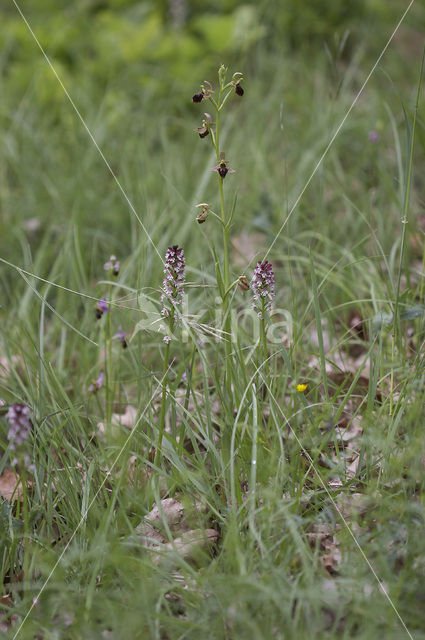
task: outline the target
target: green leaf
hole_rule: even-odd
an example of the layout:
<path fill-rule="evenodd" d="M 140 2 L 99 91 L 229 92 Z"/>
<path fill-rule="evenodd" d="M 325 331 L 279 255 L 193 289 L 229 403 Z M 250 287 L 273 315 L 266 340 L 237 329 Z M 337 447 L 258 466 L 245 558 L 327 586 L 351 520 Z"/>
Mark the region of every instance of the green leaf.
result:
<path fill-rule="evenodd" d="M 384 327 L 389 326 L 393 323 L 393 313 L 378 312 L 375 316 L 372 321 L 373 333 L 379 333 Z"/>
<path fill-rule="evenodd" d="M 400 318 L 403 320 L 410 320 L 418 318 L 424 315 L 425 313 L 425 305 L 417 305 L 410 308 L 403 310 L 400 314 Z"/>
<path fill-rule="evenodd" d="M 393 323 L 394 317 L 392 313 L 379 312 L 373 319 L 372 324 L 374 333 L 378 333 L 385 327 L 389 326 Z M 416 305 L 412 307 L 407 308 L 400 312 L 400 320 L 411 320 L 416 319 L 425 315 L 425 305 L 421 304 L 422 305 Z"/>

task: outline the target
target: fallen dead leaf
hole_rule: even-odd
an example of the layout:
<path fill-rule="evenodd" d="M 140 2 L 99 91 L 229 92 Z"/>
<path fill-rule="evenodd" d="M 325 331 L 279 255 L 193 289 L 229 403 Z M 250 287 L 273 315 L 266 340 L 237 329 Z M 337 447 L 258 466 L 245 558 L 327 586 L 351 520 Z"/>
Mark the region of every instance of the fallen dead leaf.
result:
<path fill-rule="evenodd" d="M 160 501 L 159 505 L 155 505 L 149 513 L 135 529 L 135 533 L 142 538 L 141 542 L 144 547 L 158 553 L 155 562 L 159 562 L 166 559 L 168 552 L 177 552 L 183 558 L 193 560 L 203 551 L 208 551 L 218 539 L 219 535 L 215 529 L 190 529 L 186 512 L 182 503 L 173 498 L 165 498 Z M 171 533 L 180 534 L 171 542 L 165 530 L 165 523 Z M 201 513 L 202 507 L 197 504 L 197 512 Z"/>
<path fill-rule="evenodd" d="M 357 358 L 366 352 L 367 348 L 367 341 L 368 339 L 366 323 L 359 311 L 355 310 L 352 310 L 349 315 L 348 320 L 348 324 L 349 330 L 353 338 L 348 347 L 350 356 L 353 358 Z"/>
<path fill-rule="evenodd" d="M 115 426 L 122 426 L 128 429 L 133 429 L 136 421 L 137 410 L 134 406 L 128 405 L 125 409 L 123 413 L 113 413 L 111 417 L 111 424 Z M 106 430 L 104 423 L 99 422 L 97 426 L 100 433 L 104 434 Z"/>
<path fill-rule="evenodd" d="M 22 484 L 19 478 L 12 469 L 6 469 L 0 477 L 0 496 L 4 498 L 9 501 L 12 499 L 22 498 Z"/>
<path fill-rule="evenodd" d="M 168 550 L 176 550 L 181 557 L 187 560 L 194 560 L 199 553 L 212 547 L 217 542 L 219 535 L 217 531 L 213 529 L 194 529 L 186 532 L 180 537 L 175 539 L 172 543 L 167 543 L 164 548 Z"/>
<path fill-rule="evenodd" d="M 314 524 L 306 535 L 310 545 L 313 549 L 317 548 L 325 553 L 321 555 L 321 561 L 326 571 L 332 575 L 334 575 L 338 573 L 337 569 L 341 561 L 341 553 L 336 536 L 334 535 L 335 529 L 328 523 Z"/>
<path fill-rule="evenodd" d="M 156 543 L 166 543 L 167 541 L 161 530 L 165 521 L 170 530 L 175 531 L 185 529 L 184 522 L 184 507 L 178 500 L 171 498 L 166 498 L 160 501 L 160 507 L 156 504 L 143 520 L 135 529 L 136 533 L 146 539 L 143 542 L 144 546 L 150 547 L 154 547 Z"/>
<path fill-rule="evenodd" d="M 361 425 L 361 419 L 358 415 L 350 419 L 348 415 L 343 415 L 336 426 L 336 430 L 338 435 L 338 440 L 346 443 L 358 437 L 363 434 L 363 429 Z"/>
<path fill-rule="evenodd" d="M 341 551 L 335 544 L 332 549 L 328 553 L 323 555 L 321 559 L 324 567 L 327 572 L 331 575 L 338 575 L 338 568 L 341 562 Z"/>

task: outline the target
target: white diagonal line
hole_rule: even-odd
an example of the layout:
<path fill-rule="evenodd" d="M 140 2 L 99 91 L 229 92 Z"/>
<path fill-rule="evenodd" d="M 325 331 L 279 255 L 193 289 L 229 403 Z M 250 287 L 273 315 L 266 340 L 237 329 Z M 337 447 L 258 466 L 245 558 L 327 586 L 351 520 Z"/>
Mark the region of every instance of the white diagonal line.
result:
<path fill-rule="evenodd" d="M 371 563 L 367 557 L 342 512 L 333 497 L 322 477 L 320 473 L 315 466 L 310 454 L 304 447 L 276 399 L 272 393 L 270 388 L 264 378 L 263 374 L 259 372 L 263 382 L 280 413 L 285 422 L 284 426 L 288 426 L 293 436 L 296 440 L 300 448 L 304 453 L 308 459 L 320 482 L 337 512 L 353 540 L 359 551 L 378 583 L 381 590 L 387 599 L 407 634 L 411 640 L 414 640 L 412 635 L 406 625 L 398 610 Z M 303 406 L 295 415 L 307 408 Z M 309 407 L 315 405 L 308 405 Z"/>
<path fill-rule="evenodd" d="M 12 1 L 29 31 L 38 46 L 50 68 L 55 76 L 77 115 L 90 138 L 112 176 L 130 208 L 162 262 L 164 262 L 155 243 L 153 241 L 130 199 L 113 170 L 88 126 L 61 79 L 51 61 L 28 22 L 26 18 L 15 0 Z"/>
<path fill-rule="evenodd" d="M 240 402 L 236 417 L 233 425 L 237 424 L 242 407 L 249 389 L 257 374 L 259 374 L 272 399 L 280 412 L 285 422 L 284 426 L 288 426 L 297 443 L 308 459 L 320 482 L 345 526 L 350 534 L 354 542 L 379 585 L 380 588 L 389 602 L 410 639 L 414 640 L 410 632 L 379 577 L 366 555 L 343 514 L 334 499 L 320 473 L 316 468 L 310 454 L 304 447 L 276 399 L 267 383 L 261 370 L 267 361 L 278 353 L 274 352 L 265 360 L 259 364 L 246 386 Z M 230 451 L 231 453 L 230 466 L 232 483 L 234 477 L 233 462 L 235 455 L 234 441 L 235 431 L 233 428 Z M 317 403 L 303 407 L 295 413 L 293 417 L 307 409 L 317 406 L 322 406 L 326 403 Z M 232 498 L 234 495 L 234 490 L 232 486 Z"/>
<path fill-rule="evenodd" d="M 379 56 L 370 71 L 348 110 L 329 142 L 304 186 L 291 208 L 288 214 L 263 258 L 265 260 L 276 242 L 287 223 L 292 215 L 293 212 L 298 205 L 302 197 L 318 170 L 321 164 L 350 114 L 356 104 L 364 89 L 394 37 L 399 28 L 410 9 L 413 4 L 414 0 L 411 0 L 392 33 Z"/>

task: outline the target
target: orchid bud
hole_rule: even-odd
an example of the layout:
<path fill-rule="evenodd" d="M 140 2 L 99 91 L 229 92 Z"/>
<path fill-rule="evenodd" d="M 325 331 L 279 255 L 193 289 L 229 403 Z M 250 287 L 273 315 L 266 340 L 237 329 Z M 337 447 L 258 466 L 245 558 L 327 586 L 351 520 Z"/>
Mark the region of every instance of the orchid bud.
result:
<path fill-rule="evenodd" d="M 201 212 L 196 216 L 196 219 L 199 224 L 201 224 L 205 222 L 208 216 L 209 212 L 209 204 L 207 203 L 201 203 L 196 206 L 196 208 L 201 208 Z"/>
<path fill-rule="evenodd" d="M 238 286 L 241 291 L 244 292 L 248 291 L 250 289 L 250 285 L 248 279 L 245 275 L 241 275 L 238 279 Z"/>

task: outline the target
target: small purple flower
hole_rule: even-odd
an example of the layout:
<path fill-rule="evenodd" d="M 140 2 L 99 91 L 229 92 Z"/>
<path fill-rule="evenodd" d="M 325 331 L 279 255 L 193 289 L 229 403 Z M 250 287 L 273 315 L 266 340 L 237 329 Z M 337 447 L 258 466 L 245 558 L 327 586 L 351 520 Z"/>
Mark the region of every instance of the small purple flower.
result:
<path fill-rule="evenodd" d="M 185 271 L 185 266 L 184 251 L 176 245 L 168 248 L 166 252 L 163 285 L 163 292 L 160 299 L 163 303 L 163 307 L 161 313 L 164 318 L 168 318 L 173 315 L 174 307 L 182 302 L 183 298 L 183 290 L 185 279 L 184 275 Z"/>
<path fill-rule="evenodd" d="M 6 415 L 6 417 L 10 425 L 7 437 L 10 443 L 11 450 L 15 450 L 17 446 L 22 445 L 23 443 L 29 436 L 33 426 L 30 417 L 30 410 L 28 406 L 18 403 L 13 403 L 10 407 Z"/>
<path fill-rule="evenodd" d="M 113 336 L 113 339 L 121 341 L 122 346 L 125 350 L 126 349 L 128 345 L 127 344 L 126 336 L 125 332 L 121 329 Z"/>
<path fill-rule="evenodd" d="M 109 306 L 107 302 L 105 297 L 102 297 L 100 301 L 96 304 L 95 311 L 95 315 L 97 319 L 100 319 L 105 312 L 106 314 L 109 310 Z"/>
<path fill-rule="evenodd" d="M 368 136 L 369 141 L 373 143 L 377 143 L 378 142 L 380 137 L 377 131 L 375 130 L 370 130 Z"/>
<path fill-rule="evenodd" d="M 118 276 L 120 267 L 120 262 L 117 260 L 115 255 L 111 255 L 109 261 L 104 264 L 104 269 L 107 271 L 111 271 L 114 276 Z"/>
<path fill-rule="evenodd" d="M 88 390 L 91 392 L 95 393 L 99 390 L 100 390 L 103 384 L 104 378 L 104 374 L 105 373 L 101 372 L 98 378 L 89 386 Z"/>
<path fill-rule="evenodd" d="M 274 284 L 275 282 L 273 269 L 271 263 L 268 261 L 259 261 L 256 265 L 253 277 L 251 281 L 251 287 L 254 293 L 253 300 L 253 306 L 256 311 L 259 318 L 264 318 L 264 313 L 271 311 L 275 295 Z"/>

